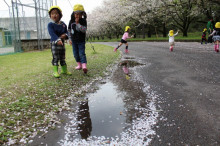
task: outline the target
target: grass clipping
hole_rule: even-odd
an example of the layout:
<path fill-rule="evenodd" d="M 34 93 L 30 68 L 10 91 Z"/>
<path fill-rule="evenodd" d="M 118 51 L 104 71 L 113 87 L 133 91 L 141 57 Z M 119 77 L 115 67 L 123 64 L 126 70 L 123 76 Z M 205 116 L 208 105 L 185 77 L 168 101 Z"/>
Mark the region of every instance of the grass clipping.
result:
<path fill-rule="evenodd" d="M 102 77 L 105 75 L 107 67 L 115 62 L 119 56 L 119 53 L 114 53 L 112 47 L 98 44 L 93 44 L 96 52 L 94 52 L 89 43 L 86 47 L 88 74 L 84 76 L 82 70 L 78 71 L 74 69 L 76 65 L 75 59 L 74 59 L 71 46 L 66 45 L 66 61 L 68 69 L 72 74 L 72 76 L 63 75 L 59 78 L 54 78 L 52 74 L 52 63 L 51 65 L 52 55 L 50 49 L 42 51 L 19 53 L 11 55 L 0 56 L 0 60 L 1 64 L 0 69 L 0 111 L 1 109 L 0 118 L 0 144 L 11 144 L 28 143 L 29 139 L 37 135 L 41 131 L 46 132 L 51 128 L 55 127 L 55 124 L 60 122 L 55 113 L 61 112 L 63 110 L 68 110 L 69 106 L 74 98 L 70 98 L 79 96 L 83 93 L 81 88 L 96 78 Z"/>

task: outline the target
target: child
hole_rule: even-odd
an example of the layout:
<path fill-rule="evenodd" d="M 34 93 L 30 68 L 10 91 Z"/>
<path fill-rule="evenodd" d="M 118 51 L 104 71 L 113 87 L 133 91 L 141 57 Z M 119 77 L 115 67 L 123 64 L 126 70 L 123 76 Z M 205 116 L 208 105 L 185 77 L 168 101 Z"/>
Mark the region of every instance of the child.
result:
<path fill-rule="evenodd" d="M 168 35 L 169 37 L 169 38 L 170 51 L 173 51 L 173 46 L 175 45 L 174 42 L 174 37 L 178 35 L 178 30 L 176 34 L 172 34 L 175 32 L 172 30 L 170 30 Z"/>
<path fill-rule="evenodd" d="M 58 66 L 59 66 L 58 62 L 60 62 L 61 68 L 61 73 L 64 74 L 71 75 L 71 73 L 67 71 L 67 67 L 65 59 L 65 47 L 64 40 L 67 39 L 68 39 L 67 31 L 67 27 L 65 23 L 61 21 L 60 21 L 62 17 L 62 10 L 57 6 L 52 6 L 49 10 L 48 12 L 50 17 L 53 21 L 48 24 L 48 31 L 51 37 L 51 50 L 53 58 L 52 61 L 53 69 L 54 73 L 53 74 L 56 78 L 60 77 L 59 73 L 58 72 Z"/>
<path fill-rule="evenodd" d="M 205 41 L 205 45 L 206 43 L 207 45 L 206 34 L 207 29 L 205 28 L 204 28 L 202 36 L 202 40 L 201 43 L 202 45 L 204 40 Z"/>
<path fill-rule="evenodd" d="M 214 48 L 216 52 L 219 52 L 219 48 L 220 34 L 220 22 L 218 22 L 215 24 L 215 28 L 214 31 L 208 36 L 213 36 L 213 40 L 215 43 L 215 44 Z"/>
<path fill-rule="evenodd" d="M 127 39 L 132 38 L 133 38 L 133 36 L 129 37 L 129 32 L 131 28 L 128 26 L 125 27 L 125 32 L 122 37 L 121 41 L 117 47 L 115 48 L 114 49 L 115 53 L 119 47 L 123 44 L 127 45 L 126 46 L 125 53 L 128 53 L 128 46 Z"/>
<path fill-rule="evenodd" d="M 68 28 L 70 41 L 69 41 L 72 45 L 74 57 L 78 65 L 75 69 L 80 70 L 81 68 L 86 75 L 87 72 L 87 60 L 85 52 L 85 42 L 87 26 L 86 15 L 83 5 L 79 4 L 76 4 L 74 7 L 73 13 L 72 13 Z"/>

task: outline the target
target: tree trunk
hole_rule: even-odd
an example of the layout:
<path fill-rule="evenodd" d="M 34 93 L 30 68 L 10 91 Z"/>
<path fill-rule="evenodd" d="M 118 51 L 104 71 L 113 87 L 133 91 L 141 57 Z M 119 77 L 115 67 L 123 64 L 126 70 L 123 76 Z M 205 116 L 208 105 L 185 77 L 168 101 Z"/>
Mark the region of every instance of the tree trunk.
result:
<path fill-rule="evenodd" d="M 167 24 L 163 23 L 163 37 L 167 37 L 167 32 L 166 25 Z"/>
<path fill-rule="evenodd" d="M 145 38 L 145 25 L 143 24 L 142 26 L 143 38 L 144 40 Z"/>

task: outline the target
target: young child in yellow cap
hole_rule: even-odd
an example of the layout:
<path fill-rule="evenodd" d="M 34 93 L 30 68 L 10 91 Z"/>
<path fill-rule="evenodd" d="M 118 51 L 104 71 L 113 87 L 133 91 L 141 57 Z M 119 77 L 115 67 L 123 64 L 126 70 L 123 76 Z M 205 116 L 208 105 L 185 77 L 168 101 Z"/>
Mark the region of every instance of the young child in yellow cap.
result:
<path fill-rule="evenodd" d="M 219 52 L 219 48 L 220 36 L 220 22 L 217 22 L 215 25 L 214 31 L 208 36 L 213 36 L 213 40 L 215 44 L 214 47 L 215 51 L 218 52 Z"/>
<path fill-rule="evenodd" d="M 125 27 L 125 32 L 122 37 L 121 41 L 117 47 L 115 48 L 114 49 L 115 53 L 119 47 L 123 44 L 127 45 L 126 46 L 125 51 L 125 53 L 128 53 L 128 46 L 127 39 L 132 38 L 134 37 L 132 35 L 130 38 L 129 33 L 129 32 L 131 28 L 128 26 Z"/>
<path fill-rule="evenodd" d="M 64 40 L 68 39 L 68 35 L 67 28 L 66 24 L 62 21 L 60 21 L 62 17 L 62 10 L 57 6 L 52 6 L 49 10 L 48 12 L 50 17 L 53 22 L 50 22 L 48 25 L 48 31 L 51 37 L 51 50 L 53 59 L 52 60 L 53 69 L 54 73 L 53 74 L 56 78 L 60 77 L 60 74 L 58 72 L 58 68 L 59 64 L 57 63 L 60 63 L 61 67 L 61 73 L 64 74 L 71 75 L 71 73 L 67 71 L 67 67 L 65 59 L 65 47 Z"/>
<path fill-rule="evenodd" d="M 201 43 L 202 45 L 204 40 L 205 44 L 207 44 L 206 35 L 206 33 L 207 29 L 205 27 L 202 34 L 202 39 Z"/>
<path fill-rule="evenodd" d="M 83 5 L 79 4 L 75 4 L 77 5 L 74 5 L 73 12 L 71 15 L 71 19 L 68 26 L 69 36 L 70 40 L 69 41 L 72 46 L 73 50 L 73 54 L 78 66 L 74 69 L 78 70 L 83 69 L 83 72 L 86 74 L 88 70 L 87 69 L 87 60 L 85 52 L 85 42 L 87 26 L 87 19 L 86 21 L 87 16 L 85 11 Z"/>
<path fill-rule="evenodd" d="M 178 30 L 176 34 L 175 35 L 173 30 L 170 30 L 168 35 L 169 37 L 169 38 L 170 51 L 173 51 L 173 48 L 175 44 L 174 43 L 174 37 L 178 35 Z"/>

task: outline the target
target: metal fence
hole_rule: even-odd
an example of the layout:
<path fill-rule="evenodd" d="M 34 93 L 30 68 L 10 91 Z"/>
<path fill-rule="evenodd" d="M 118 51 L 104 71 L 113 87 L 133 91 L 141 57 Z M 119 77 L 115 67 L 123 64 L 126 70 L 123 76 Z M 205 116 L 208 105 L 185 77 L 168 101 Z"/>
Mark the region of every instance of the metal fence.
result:
<path fill-rule="evenodd" d="M 26 42 L 36 42 L 33 44 L 37 45 L 36 49 L 42 50 L 44 47 L 44 41 L 50 38 L 47 29 L 47 24 L 51 21 L 48 15 L 48 9 L 53 5 L 57 3 L 56 0 L 4 0 L 3 4 L 0 5 L 4 5 L 4 10 L 0 10 L 0 54 L 2 54 L 14 52 L 20 52 L 24 51 L 23 48 L 23 41 Z"/>

